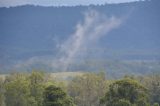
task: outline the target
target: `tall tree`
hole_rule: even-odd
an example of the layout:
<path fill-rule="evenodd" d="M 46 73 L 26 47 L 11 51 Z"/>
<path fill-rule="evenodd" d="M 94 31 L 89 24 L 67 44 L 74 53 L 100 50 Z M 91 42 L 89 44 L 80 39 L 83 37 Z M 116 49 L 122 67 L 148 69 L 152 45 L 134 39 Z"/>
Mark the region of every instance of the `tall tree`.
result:
<path fill-rule="evenodd" d="M 0 106 L 4 106 L 4 93 L 5 91 L 4 86 L 4 82 L 3 78 L 0 78 Z"/>
<path fill-rule="evenodd" d="M 69 97 L 66 93 L 67 92 L 65 92 L 59 87 L 53 86 L 55 85 L 51 85 L 47 87 L 44 92 L 44 106 L 75 106 L 72 100 L 73 99 Z"/>
<path fill-rule="evenodd" d="M 125 79 L 119 80 L 110 85 L 109 90 L 101 100 L 101 104 L 105 104 L 107 106 L 148 106 L 149 104 L 147 92 L 147 89 L 139 83 L 136 81 L 132 79 L 126 78 Z"/>
<path fill-rule="evenodd" d="M 44 76 L 43 72 L 36 71 L 32 71 L 31 75 L 29 77 L 29 81 L 30 95 L 35 101 L 37 105 L 38 106 L 42 106 L 43 98 L 44 84 Z"/>
<path fill-rule="evenodd" d="M 151 74 L 153 75 L 145 76 L 141 77 L 141 81 L 148 89 L 150 95 L 149 95 L 151 103 L 153 104 L 156 103 L 160 104 L 160 74 Z"/>
<path fill-rule="evenodd" d="M 15 73 L 11 75 L 6 78 L 5 87 L 6 92 L 5 93 L 5 100 L 6 106 L 30 106 L 33 104 L 29 104 L 30 96 L 29 98 L 30 93 L 29 88 L 29 84 L 28 80 L 27 80 L 25 75 L 23 74 L 17 73 Z"/>
<path fill-rule="evenodd" d="M 68 88 L 69 93 L 73 98 L 75 102 L 78 106 L 98 106 L 100 97 L 103 96 L 107 87 L 107 83 L 105 79 L 105 74 L 103 73 L 97 73 L 99 74 L 93 73 L 87 73 L 80 76 L 79 76 L 75 78 L 69 83 Z"/>

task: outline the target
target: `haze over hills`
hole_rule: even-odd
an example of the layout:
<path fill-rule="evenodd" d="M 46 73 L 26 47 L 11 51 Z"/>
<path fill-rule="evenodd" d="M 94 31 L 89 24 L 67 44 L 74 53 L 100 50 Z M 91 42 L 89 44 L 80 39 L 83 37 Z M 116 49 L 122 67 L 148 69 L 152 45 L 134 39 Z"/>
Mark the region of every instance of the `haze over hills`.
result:
<path fill-rule="evenodd" d="M 113 4 L 66 7 L 65 6 L 59 7 L 45 7 L 28 5 L 8 8 L 0 8 L 0 68 L 1 73 L 16 70 L 31 70 L 32 68 L 45 70 L 48 71 L 91 71 L 106 70 L 110 74 L 117 74 L 118 71 L 123 74 L 130 73 L 148 73 L 153 71 L 157 73 L 160 68 L 160 21 L 160 0 L 152 0 L 150 1 L 145 1 L 129 3 Z"/>

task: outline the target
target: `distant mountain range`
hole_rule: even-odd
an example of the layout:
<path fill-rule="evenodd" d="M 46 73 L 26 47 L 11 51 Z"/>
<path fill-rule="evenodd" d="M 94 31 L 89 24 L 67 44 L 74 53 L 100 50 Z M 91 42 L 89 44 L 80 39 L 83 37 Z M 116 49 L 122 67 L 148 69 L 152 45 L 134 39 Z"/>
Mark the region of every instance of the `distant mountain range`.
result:
<path fill-rule="evenodd" d="M 103 22 L 111 22 L 103 20 L 113 20 L 112 25 L 116 25 L 116 20 L 122 20 L 122 22 L 114 28 L 109 30 L 108 32 L 104 30 L 103 36 L 99 37 L 96 41 L 86 41 L 91 38 L 87 37 L 84 45 L 84 42 L 79 43 L 85 48 L 80 50 L 74 48 L 70 48 L 70 50 L 74 49 L 77 55 L 72 56 L 72 61 L 69 63 L 67 63 L 67 69 L 64 70 L 79 71 L 96 71 L 100 69 L 106 70 L 108 69 L 110 74 L 114 72 L 116 73 L 116 70 L 123 65 L 123 70 L 131 70 L 134 74 L 134 68 L 138 73 L 143 67 L 143 73 L 153 71 L 149 69 L 152 67 L 155 71 L 160 70 L 159 64 L 160 58 L 160 0 L 152 0 L 148 1 L 143 1 L 128 3 L 98 5 L 82 6 L 64 7 L 66 6 L 58 7 L 45 7 L 28 5 L 15 7 L 5 8 L 0 8 L 0 73 L 9 72 L 15 70 L 31 70 L 32 68 L 45 70 L 50 71 L 58 71 L 63 69 L 56 67 L 53 64 L 63 57 L 63 53 L 59 51 L 61 51 L 62 46 L 64 46 L 68 40 L 72 38 L 76 32 L 78 25 L 85 26 L 85 15 L 89 11 L 97 11 L 88 15 L 90 16 L 92 21 L 98 21 L 91 24 L 98 23 L 100 27 L 91 27 L 88 34 L 91 34 L 92 30 L 96 30 L 102 26 L 108 26 L 103 24 Z M 135 69 L 139 63 L 140 62 L 146 62 L 144 66 Z M 69 42 L 74 46 L 75 42 L 74 40 Z M 146 64 L 151 65 L 150 67 L 146 68 Z M 87 66 L 86 63 L 91 64 L 97 64 Z M 120 66 L 116 65 L 118 60 Z M 82 29 L 88 33 L 84 27 Z M 112 63 L 113 64 L 108 67 L 107 65 Z M 99 16 L 95 17 L 96 12 Z M 90 36 L 86 34 L 83 39 L 85 40 L 85 36 L 86 36 Z M 153 64 L 149 64 L 150 61 Z M 123 64 L 125 61 L 125 66 Z M 68 53 L 69 57 L 71 57 Z M 103 63 L 99 65 L 99 63 Z M 69 58 L 66 59 L 70 60 Z"/>

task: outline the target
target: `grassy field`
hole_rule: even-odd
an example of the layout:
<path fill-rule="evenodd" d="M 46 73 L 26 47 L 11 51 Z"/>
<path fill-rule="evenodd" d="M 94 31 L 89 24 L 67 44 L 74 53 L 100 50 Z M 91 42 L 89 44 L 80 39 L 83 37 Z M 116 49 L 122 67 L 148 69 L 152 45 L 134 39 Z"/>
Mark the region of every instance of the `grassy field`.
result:
<path fill-rule="evenodd" d="M 56 72 L 54 73 L 47 73 L 51 78 L 59 80 L 68 80 L 74 78 L 74 77 L 83 75 L 83 72 Z M 5 79 L 5 77 L 8 75 L 6 74 L 0 74 L 0 78 Z"/>
<path fill-rule="evenodd" d="M 61 80 L 66 80 L 74 77 L 83 75 L 83 73 L 81 72 L 58 72 L 54 73 L 50 73 L 50 76 L 53 78 Z"/>
<path fill-rule="evenodd" d="M 0 74 L 0 79 L 3 79 L 4 80 L 7 74 Z"/>

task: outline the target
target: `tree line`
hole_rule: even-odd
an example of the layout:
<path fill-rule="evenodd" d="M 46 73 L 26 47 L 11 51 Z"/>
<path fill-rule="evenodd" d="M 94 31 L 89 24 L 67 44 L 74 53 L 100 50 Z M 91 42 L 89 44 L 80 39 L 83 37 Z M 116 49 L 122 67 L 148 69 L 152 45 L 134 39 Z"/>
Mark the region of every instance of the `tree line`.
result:
<path fill-rule="evenodd" d="M 124 78 L 111 80 L 106 79 L 105 73 L 101 72 L 97 73 L 85 73 L 82 75 L 73 78 L 65 82 L 55 80 L 48 74 L 43 72 L 37 71 L 33 71 L 30 73 L 11 73 L 4 78 L 6 79 L 0 78 L 0 106 L 159 106 L 160 102 L 160 74 L 154 74 L 143 76 L 125 76 Z"/>

